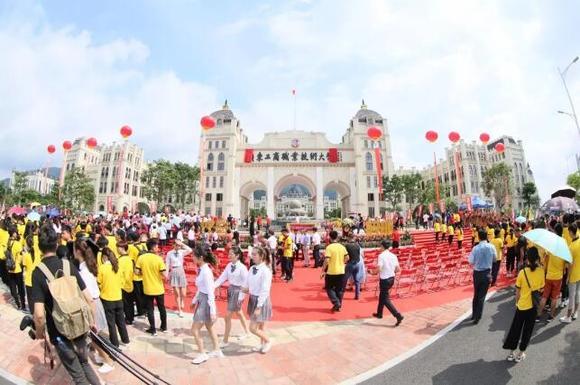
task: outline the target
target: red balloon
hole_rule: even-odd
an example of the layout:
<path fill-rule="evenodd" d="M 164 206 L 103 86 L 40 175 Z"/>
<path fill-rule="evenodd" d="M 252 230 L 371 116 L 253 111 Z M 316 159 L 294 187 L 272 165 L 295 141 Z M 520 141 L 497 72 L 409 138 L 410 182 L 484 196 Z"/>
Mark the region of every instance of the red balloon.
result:
<path fill-rule="evenodd" d="M 57 148 L 53 145 L 49 145 L 47 148 L 48 153 L 51 154 L 55 153 L 56 149 Z"/>
<path fill-rule="evenodd" d="M 214 128 L 216 124 L 215 120 L 210 116 L 203 116 L 201 119 L 200 123 L 203 129 L 207 130 L 210 129 Z"/>
<path fill-rule="evenodd" d="M 489 142 L 490 138 L 489 134 L 485 133 L 482 133 L 479 138 L 483 144 L 487 144 Z"/>
<path fill-rule="evenodd" d="M 429 132 L 428 130 L 425 136 L 428 141 L 432 143 L 434 143 L 438 138 L 438 133 L 434 131 L 430 130 Z"/>
<path fill-rule="evenodd" d="M 96 138 L 92 137 L 90 137 L 86 142 L 88 148 L 92 149 L 93 148 L 97 146 L 97 142 Z"/>
<path fill-rule="evenodd" d="M 126 139 L 132 135 L 132 129 L 130 126 L 126 125 L 122 127 L 121 126 L 120 132 L 121 136 Z"/>
<path fill-rule="evenodd" d="M 62 145 L 64 151 L 68 151 L 72 148 L 72 144 L 71 142 L 67 140 L 68 141 L 64 141 Z"/>
<path fill-rule="evenodd" d="M 375 126 L 372 126 L 368 128 L 367 133 L 368 137 L 373 140 L 379 140 L 382 136 L 383 134 L 381 129 Z"/>
<path fill-rule="evenodd" d="M 501 153 L 505 151 L 505 145 L 502 143 L 500 142 L 495 145 L 495 150 L 499 153 Z"/>
<path fill-rule="evenodd" d="M 455 143 L 459 141 L 460 139 L 460 134 L 454 131 L 453 131 L 449 133 L 448 137 L 451 142 Z"/>

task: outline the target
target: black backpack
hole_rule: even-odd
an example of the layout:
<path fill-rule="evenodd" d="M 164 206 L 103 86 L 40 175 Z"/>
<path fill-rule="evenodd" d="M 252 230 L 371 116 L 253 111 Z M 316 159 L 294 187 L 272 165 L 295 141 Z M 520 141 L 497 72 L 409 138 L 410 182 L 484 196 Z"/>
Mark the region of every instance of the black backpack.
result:
<path fill-rule="evenodd" d="M 13 242 L 9 242 L 5 252 L 6 268 L 9 271 L 13 271 L 16 267 L 16 265 L 12 251 Z"/>

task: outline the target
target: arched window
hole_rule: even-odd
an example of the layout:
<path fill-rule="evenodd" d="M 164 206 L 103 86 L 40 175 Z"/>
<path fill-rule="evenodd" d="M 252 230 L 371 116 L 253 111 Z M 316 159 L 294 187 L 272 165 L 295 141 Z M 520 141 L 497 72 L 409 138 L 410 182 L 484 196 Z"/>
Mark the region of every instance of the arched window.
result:
<path fill-rule="evenodd" d="M 219 171 L 223 171 L 225 168 L 225 157 L 224 153 L 219 153 L 218 157 L 217 170 Z"/>
<path fill-rule="evenodd" d="M 207 165 L 206 169 L 209 171 L 212 171 L 213 169 L 214 156 L 213 153 L 210 153 L 208 156 L 207 161 Z"/>
<path fill-rule="evenodd" d="M 372 171 L 373 169 L 373 163 L 372 154 L 369 152 L 367 152 L 365 157 L 366 163 L 366 170 L 368 171 Z"/>

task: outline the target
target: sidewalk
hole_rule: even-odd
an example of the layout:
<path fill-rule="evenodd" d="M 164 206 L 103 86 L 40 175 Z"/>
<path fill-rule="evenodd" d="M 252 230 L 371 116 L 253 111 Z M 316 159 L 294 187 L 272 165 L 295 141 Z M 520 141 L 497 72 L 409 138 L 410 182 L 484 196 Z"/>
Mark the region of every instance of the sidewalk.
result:
<path fill-rule="evenodd" d="M 255 337 L 251 337 L 241 343 L 234 343 L 224 350 L 225 358 L 211 360 L 200 366 L 191 365 L 191 360 L 198 352 L 190 332 L 191 316 L 182 319 L 169 312 L 169 332 L 152 338 L 142 332 L 146 327 L 146 320 L 140 320 L 132 327 L 128 327 L 132 342 L 124 352 L 172 384 L 259 384 L 279 385 L 290 384 L 335 384 L 370 370 L 424 342 L 452 322 L 470 308 L 470 300 L 466 299 L 430 308 L 406 313 L 404 323 L 398 328 L 392 327 L 394 320 L 385 310 L 385 318 L 381 320 L 371 319 L 317 322 L 273 322 L 268 325 L 268 330 L 273 342 L 273 349 L 266 355 L 251 352 L 251 348 L 259 343 Z M 3 348 L 0 354 L 0 367 L 24 380 L 37 384 L 69 384 L 70 380 L 58 361 L 54 370 L 43 364 L 43 353 L 40 343 L 29 339 L 25 333 L 19 331 L 18 326 L 23 314 L 14 309 L 7 301 L 8 296 L 5 292 L 0 301 L 0 344 Z M 118 366 L 113 372 L 103 377 L 107 384 L 121 385 L 130 384 L 140 384 L 138 380 Z M 217 322 L 217 333 L 223 332 L 223 319 Z M 233 335 L 239 334 L 239 323 L 234 321 Z M 206 346 L 211 346 L 206 333 Z"/>

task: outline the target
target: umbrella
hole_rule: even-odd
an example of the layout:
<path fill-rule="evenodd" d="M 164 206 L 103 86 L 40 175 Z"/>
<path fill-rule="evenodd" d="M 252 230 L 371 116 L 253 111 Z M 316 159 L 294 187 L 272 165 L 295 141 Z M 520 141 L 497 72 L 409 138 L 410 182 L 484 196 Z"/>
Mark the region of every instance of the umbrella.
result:
<path fill-rule="evenodd" d="M 41 206 L 41 203 L 37 202 L 31 202 L 30 205 L 32 207 Z"/>
<path fill-rule="evenodd" d="M 564 197 L 557 197 L 551 199 L 544 203 L 542 207 L 542 211 L 550 211 L 569 212 L 578 211 L 579 209 L 578 205 L 573 199 Z"/>
<path fill-rule="evenodd" d="M 558 189 L 553 193 L 551 194 L 551 198 L 562 197 L 564 197 L 574 199 L 576 195 L 576 189 L 570 186 L 566 185 Z"/>
<path fill-rule="evenodd" d="M 60 214 L 59 210 L 56 208 L 52 208 L 48 210 L 47 215 L 50 217 L 58 217 Z"/>
<path fill-rule="evenodd" d="M 536 245 L 544 249 L 553 255 L 566 261 L 572 263 L 572 257 L 566 241 L 560 236 L 545 229 L 535 229 L 522 234 L 525 237 Z"/>
<path fill-rule="evenodd" d="M 13 206 L 8 210 L 7 214 L 11 216 L 12 215 L 16 214 L 17 215 L 22 215 L 26 214 L 26 209 L 22 207 L 18 206 Z"/>
<path fill-rule="evenodd" d="M 34 222 L 36 221 L 40 221 L 41 216 L 37 212 L 33 211 L 27 215 L 27 219 Z"/>
<path fill-rule="evenodd" d="M 520 216 L 515 219 L 516 222 L 522 224 L 520 223 L 524 223 L 528 220 L 523 216 Z"/>

